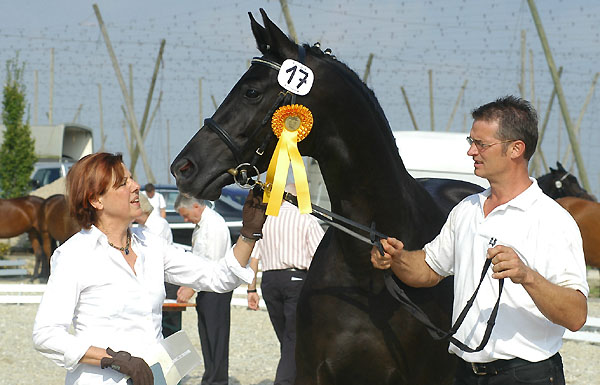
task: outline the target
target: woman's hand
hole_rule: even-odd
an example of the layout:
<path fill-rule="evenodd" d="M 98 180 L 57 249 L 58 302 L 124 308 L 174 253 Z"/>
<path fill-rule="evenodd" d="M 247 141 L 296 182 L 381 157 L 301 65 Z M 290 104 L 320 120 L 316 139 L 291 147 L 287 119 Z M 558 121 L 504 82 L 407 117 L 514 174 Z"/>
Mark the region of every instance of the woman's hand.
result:
<path fill-rule="evenodd" d="M 253 188 L 249 193 L 242 210 L 242 224 L 241 235 L 248 239 L 259 240 L 262 236 L 262 228 L 266 219 L 265 210 L 266 212 L 266 204 L 263 204 L 261 194 L 256 194 Z"/>
<path fill-rule="evenodd" d="M 107 348 L 106 352 L 110 357 L 101 358 L 101 368 L 104 369 L 108 367 L 130 377 L 134 385 L 153 385 L 154 381 L 153 374 L 149 366 L 142 358 L 131 356 L 131 354 L 125 351 L 114 352 L 111 348 Z"/>

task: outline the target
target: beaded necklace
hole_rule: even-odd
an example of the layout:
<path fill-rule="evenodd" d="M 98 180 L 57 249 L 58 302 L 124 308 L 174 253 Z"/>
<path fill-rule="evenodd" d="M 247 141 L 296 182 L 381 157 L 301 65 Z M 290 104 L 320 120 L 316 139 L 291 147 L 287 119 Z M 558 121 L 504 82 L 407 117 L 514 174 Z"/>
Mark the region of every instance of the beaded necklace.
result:
<path fill-rule="evenodd" d="M 129 255 L 130 249 L 129 251 L 130 246 L 130 242 L 131 236 L 128 229 L 127 236 L 127 241 L 125 247 L 118 247 L 109 241 L 108 242 L 110 246 L 122 252 L 124 251 L 125 253 L 125 255 Z"/>

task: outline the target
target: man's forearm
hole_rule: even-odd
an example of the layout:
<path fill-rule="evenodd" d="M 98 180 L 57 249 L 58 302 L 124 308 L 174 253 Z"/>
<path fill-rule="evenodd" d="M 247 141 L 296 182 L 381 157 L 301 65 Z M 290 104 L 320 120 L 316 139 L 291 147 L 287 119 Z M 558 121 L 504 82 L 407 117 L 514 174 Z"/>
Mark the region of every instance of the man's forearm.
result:
<path fill-rule="evenodd" d="M 585 324 L 587 316 L 587 299 L 580 291 L 569 288 L 559 286 L 550 282 L 538 273 L 531 269 L 531 278 L 522 284 L 540 311 L 547 319 L 556 324 L 563 326 L 572 331 L 577 331 Z"/>
<path fill-rule="evenodd" d="M 431 287 L 436 285 L 444 278 L 431 269 L 431 268 L 425 261 L 425 254 L 424 250 L 406 251 L 405 249 L 402 253 L 402 257 L 394 260 L 391 266 L 392 270 L 396 276 L 406 284 L 413 287 Z"/>

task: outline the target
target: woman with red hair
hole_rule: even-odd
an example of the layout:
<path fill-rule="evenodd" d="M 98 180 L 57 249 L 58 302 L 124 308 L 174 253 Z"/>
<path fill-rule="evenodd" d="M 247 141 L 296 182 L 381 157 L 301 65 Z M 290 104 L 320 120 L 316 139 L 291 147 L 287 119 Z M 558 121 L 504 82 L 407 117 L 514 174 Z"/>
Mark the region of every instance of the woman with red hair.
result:
<path fill-rule="evenodd" d="M 162 304 L 165 298 L 163 281 L 194 288 L 198 291 L 228 292 L 243 283 L 251 283 L 255 274 L 248 266 L 248 259 L 265 221 L 264 206 L 251 192 L 244 206 L 242 235 L 224 258 L 216 262 L 194 256 L 141 229 L 129 227 L 133 220 L 141 214 L 139 199 L 139 187 L 124 164 L 120 154 L 96 153 L 83 158 L 72 167 L 67 177 L 67 198 L 71 214 L 83 228 L 57 249 L 51 257 L 51 274 L 34 323 L 33 339 L 36 350 L 68 370 L 65 384 L 125 384 L 128 376 L 135 385 L 153 385 L 153 374 L 144 358 L 162 338 L 161 329 Z"/>

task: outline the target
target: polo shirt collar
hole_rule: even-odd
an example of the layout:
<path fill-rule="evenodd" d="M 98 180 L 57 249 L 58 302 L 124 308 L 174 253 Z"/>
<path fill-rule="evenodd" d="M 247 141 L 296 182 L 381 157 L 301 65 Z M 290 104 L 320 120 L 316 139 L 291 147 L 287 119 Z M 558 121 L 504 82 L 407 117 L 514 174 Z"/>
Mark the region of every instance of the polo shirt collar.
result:
<path fill-rule="evenodd" d="M 536 179 L 531 177 L 528 178 L 533 182 L 527 189 L 517 196 L 508 202 L 504 204 L 499 206 L 492 211 L 501 210 L 505 210 L 506 208 L 511 207 L 524 211 L 531 207 L 538 198 L 543 193 L 539 187 Z M 486 189 L 486 190 L 479 194 L 480 202 L 482 209 L 485 201 L 491 194 L 491 188 Z"/>

